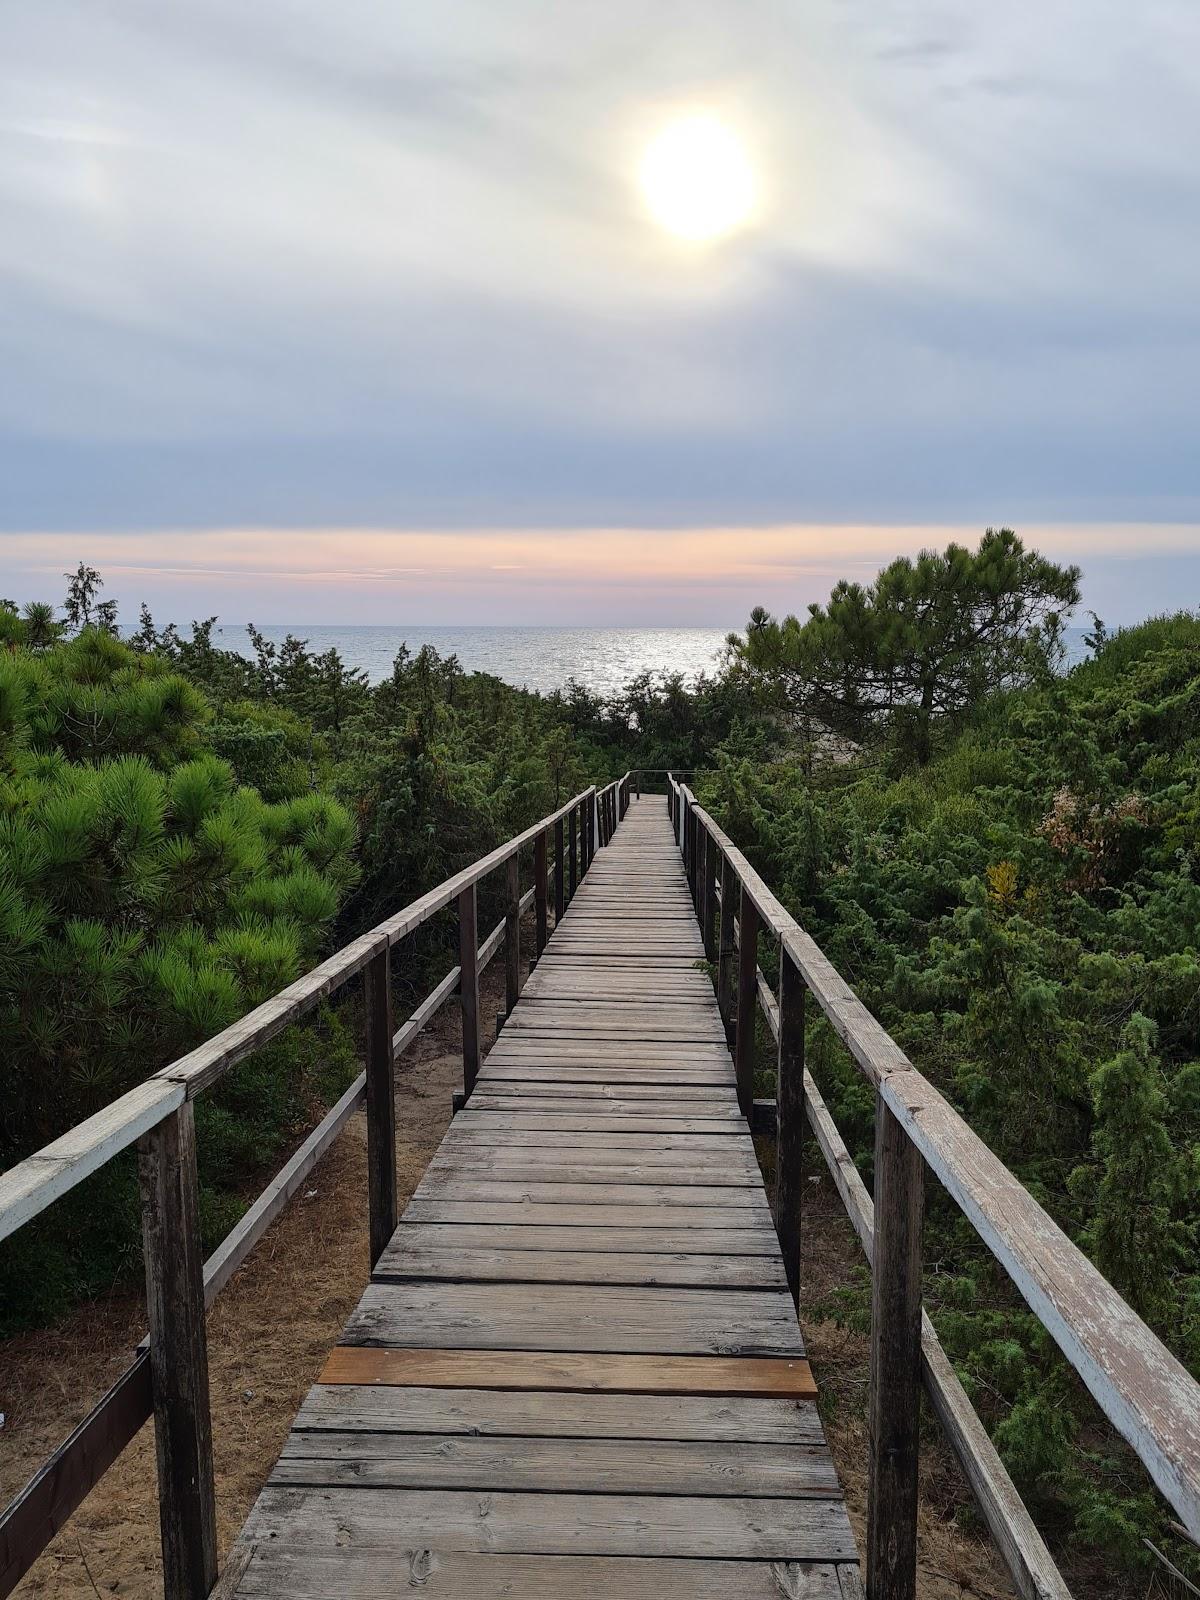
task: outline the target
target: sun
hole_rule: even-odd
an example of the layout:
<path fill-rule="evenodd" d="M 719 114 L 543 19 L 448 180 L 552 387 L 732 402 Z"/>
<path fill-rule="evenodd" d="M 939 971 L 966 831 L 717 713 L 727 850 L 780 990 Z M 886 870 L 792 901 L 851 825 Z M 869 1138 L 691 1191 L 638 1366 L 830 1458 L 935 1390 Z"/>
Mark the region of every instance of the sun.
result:
<path fill-rule="evenodd" d="M 747 225 L 753 218 L 757 201 L 757 185 L 752 165 L 740 140 L 720 118 L 704 111 L 676 117 L 660 130 L 645 149 L 640 166 L 640 188 L 648 213 L 661 227 L 682 240 L 698 243 L 713 242 Z"/>

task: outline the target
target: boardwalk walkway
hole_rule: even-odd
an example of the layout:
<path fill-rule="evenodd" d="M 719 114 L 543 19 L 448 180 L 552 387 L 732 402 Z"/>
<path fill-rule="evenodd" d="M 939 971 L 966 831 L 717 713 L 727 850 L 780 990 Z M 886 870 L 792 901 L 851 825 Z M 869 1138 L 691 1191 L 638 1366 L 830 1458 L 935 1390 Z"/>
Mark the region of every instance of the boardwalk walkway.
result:
<path fill-rule="evenodd" d="M 737 1108 L 733 1072 L 687 889 L 662 799 L 634 801 L 609 847 L 599 852 L 409 1206 L 336 1350 L 307 1398 L 230 1564 L 237 1596 L 333 1600 L 426 1593 L 447 1600 L 635 1597 L 639 1600 L 839 1600 L 859 1593 L 854 1544 L 813 1398 L 814 1393 L 749 1132 Z"/>

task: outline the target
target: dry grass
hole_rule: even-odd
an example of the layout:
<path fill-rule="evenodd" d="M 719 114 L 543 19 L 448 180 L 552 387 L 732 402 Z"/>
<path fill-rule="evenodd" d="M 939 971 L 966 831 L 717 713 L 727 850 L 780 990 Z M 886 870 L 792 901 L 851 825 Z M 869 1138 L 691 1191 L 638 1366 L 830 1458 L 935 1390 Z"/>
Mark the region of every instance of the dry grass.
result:
<path fill-rule="evenodd" d="M 214 1305 L 207 1319 L 220 1549 L 230 1547 L 278 1454 L 296 1411 L 367 1283 L 365 1120 L 360 1113 L 344 1132 Z M 119 1375 L 145 1330 L 141 1295 L 126 1291 L 81 1308 L 58 1327 L 8 1341 L 0 1359 L 0 1407 L 7 1415 L 0 1441 L 0 1500 L 7 1502 Z M 147 1600 L 162 1594 L 153 1429 L 148 1423 L 13 1592 L 19 1597 L 52 1596 L 70 1600 L 112 1595 Z M 452 1092 L 462 1085 L 456 1008 L 449 1007 L 407 1052 L 398 1075 L 398 1169 L 401 1205 L 410 1196 L 449 1125 Z M 493 963 L 481 985 L 485 1019 L 503 1002 L 503 967 Z"/>

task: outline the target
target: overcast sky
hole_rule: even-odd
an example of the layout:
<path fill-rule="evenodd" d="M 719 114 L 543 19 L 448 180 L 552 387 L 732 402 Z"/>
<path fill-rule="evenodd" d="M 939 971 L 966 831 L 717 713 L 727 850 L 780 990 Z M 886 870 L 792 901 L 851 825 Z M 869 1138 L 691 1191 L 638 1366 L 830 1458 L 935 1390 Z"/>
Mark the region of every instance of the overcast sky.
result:
<path fill-rule="evenodd" d="M 127 606 L 145 594 L 165 612 L 286 620 L 740 622 L 749 603 L 792 608 L 897 551 L 1003 522 L 1085 566 L 1088 600 L 1114 621 L 1200 598 L 1200 13 L 1196 0 L 1013 0 L 991 7 L 923 0 L 605 0 L 605 5 L 354 0 L 16 0 L 0 17 L 0 590 L 19 598 L 59 592 L 62 565 L 92 559 Z M 756 225 L 704 251 L 680 244 L 646 217 L 635 176 L 647 140 L 682 109 L 716 113 L 742 140 L 762 191 Z"/>

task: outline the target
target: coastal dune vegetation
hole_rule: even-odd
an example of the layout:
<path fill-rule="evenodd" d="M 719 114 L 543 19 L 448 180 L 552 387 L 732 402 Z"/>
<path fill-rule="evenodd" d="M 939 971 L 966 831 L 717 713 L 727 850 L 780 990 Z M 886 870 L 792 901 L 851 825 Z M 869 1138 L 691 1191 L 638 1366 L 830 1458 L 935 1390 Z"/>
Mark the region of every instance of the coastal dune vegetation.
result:
<path fill-rule="evenodd" d="M 300 638 L 276 646 L 251 629 L 247 656 L 214 645 L 215 618 L 160 629 L 147 611 L 126 637 L 93 569 L 71 573 L 65 603 L 0 606 L 0 1165 L 17 1160 L 252 1006 L 316 959 L 585 787 L 632 769 L 690 769 L 700 798 L 912 1058 L 1190 1369 L 1200 1367 L 1200 617 L 1184 612 L 1113 632 L 1093 618 L 1088 659 L 1067 668 L 1062 643 L 1081 580 L 997 529 L 979 542 L 894 562 L 869 585 L 843 583 L 802 619 L 755 611 L 716 672 L 692 682 L 644 675 L 609 697 L 570 683 L 552 696 L 528 694 L 424 648 L 372 686 L 333 649 L 314 654 Z M 1081 1592 L 1144 1593 L 1154 1545 L 1195 1576 L 1197 1553 L 1171 1531 L 1169 1513 L 963 1219 L 934 1186 L 927 1224 L 927 1309 L 1015 1480 L 1058 1553 L 1092 1574 Z M 223 1236 L 277 1151 L 296 1141 L 356 1074 L 360 1021 L 353 998 L 282 1035 L 197 1104 L 206 1244 Z M 2 1331 L 40 1325 L 140 1268 L 133 1163 L 118 1160 L 0 1249 Z M 822 1019 L 810 1017 L 807 1060 L 869 1183 L 874 1099 Z M 453 917 L 436 920 L 406 954 L 398 1002 L 452 964 Z M 819 1312 L 861 1328 L 870 1302 L 862 1279 L 841 1285 Z M 771 1060 L 764 1040 L 760 1090 L 771 1093 Z"/>

